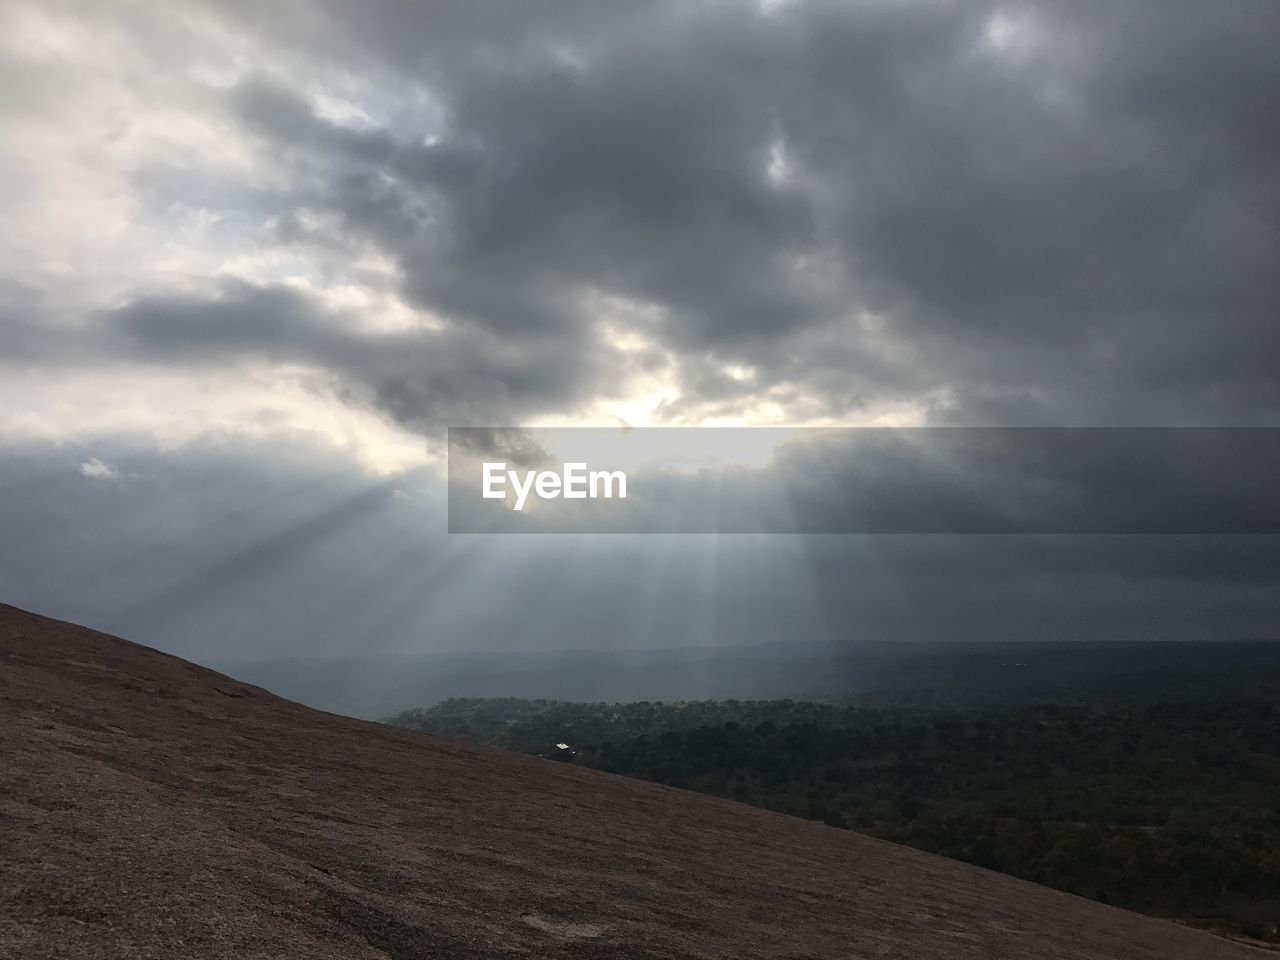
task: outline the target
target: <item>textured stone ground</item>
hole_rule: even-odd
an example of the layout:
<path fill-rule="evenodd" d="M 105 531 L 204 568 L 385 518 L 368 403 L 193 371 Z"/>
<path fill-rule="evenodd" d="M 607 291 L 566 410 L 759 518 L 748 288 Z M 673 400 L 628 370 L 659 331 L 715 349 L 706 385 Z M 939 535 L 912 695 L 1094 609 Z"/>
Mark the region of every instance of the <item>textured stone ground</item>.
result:
<path fill-rule="evenodd" d="M 1264 958 L 1276 955 L 855 834 L 687 792 L 316 712 L 156 651 L 0 605 L 0 957 L 455 958 L 557 957 L 640 958 L 993 958 Z"/>

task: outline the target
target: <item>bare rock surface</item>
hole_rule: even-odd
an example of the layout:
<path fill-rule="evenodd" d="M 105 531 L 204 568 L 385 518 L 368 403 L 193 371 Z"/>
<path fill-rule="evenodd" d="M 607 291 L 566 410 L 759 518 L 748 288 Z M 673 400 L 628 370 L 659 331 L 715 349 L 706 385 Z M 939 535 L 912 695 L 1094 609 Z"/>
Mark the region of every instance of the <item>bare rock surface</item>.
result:
<path fill-rule="evenodd" d="M 1270 957 L 1274 954 L 867 837 L 697 794 L 315 711 L 165 654 L 80 627 L 0 605 L 0 957 L 27 958 L 509 958 L 901 958 L 915 960 L 978 958 L 1174 960 Z"/>

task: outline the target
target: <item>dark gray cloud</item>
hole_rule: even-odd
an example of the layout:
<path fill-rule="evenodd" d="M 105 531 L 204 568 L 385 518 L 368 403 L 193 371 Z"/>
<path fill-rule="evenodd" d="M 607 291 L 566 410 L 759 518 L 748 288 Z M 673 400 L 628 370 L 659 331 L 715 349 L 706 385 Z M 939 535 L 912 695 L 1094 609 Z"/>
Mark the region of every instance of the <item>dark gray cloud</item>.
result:
<path fill-rule="evenodd" d="M 933 416 L 946 422 L 1274 422 L 1278 411 L 1275 314 L 1279 148 L 1262 91 L 1275 88 L 1280 15 L 1255 2 L 1212 11 L 1199 4 L 783 4 L 767 16 L 743 4 L 661 8 L 525 8 L 501 31 L 488 18 L 390 2 L 358 16 L 334 6 L 307 37 L 331 57 L 383 54 L 382 67 L 429 89 L 441 107 L 441 128 L 347 130 L 319 118 L 286 89 L 252 82 L 233 93 L 234 106 L 249 129 L 328 175 L 323 188 L 293 201 L 326 207 L 401 263 L 407 294 L 453 320 L 511 336 L 580 336 L 593 319 L 576 295 L 597 289 L 658 308 L 649 332 L 677 354 L 684 405 L 740 401 L 769 394 L 834 415 L 855 414 L 870 401 L 947 394 Z M 747 385 L 714 374 L 724 362 L 755 368 Z M 864 310 L 882 318 L 872 331 L 848 322 Z"/>
<path fill-rule="evenodd" d="M 214 16 L 300 62 L 341 67 L 372 79 L 371 122 L 351 127 L 321 116 L 286 76 L 240 81 L 221 108 L 289 172 L 288 189 L 200 189 L 161 167 L 144 179 L 154 194 L 260 215 L 282 245 L 346 250 L 370 242 L 397 265 L 400 292 L 450 326 L 392 368 L 370 359 L 390 342 L 359 347 L 355 332 L 324 347 L 335 377 L 414 427 L 565 412 L 661 357 L 623 357 L 600 343 L 600 293 L 644 308 L 630 323 L 673 362 L 679 392 L 659 411 L 666 416 L 726 415 L 768 400 L 792 419 L 855 416 L 888 403 L 914 405 L 939 423 L 1274 423 L 1280 415 L 1276 311 L 1280 149 L 1264 93 L 1276 86 L 1280 17 L 1269 5 L 1241 2 L 1216 11 L 1192 2 L 971 4 L 783 3 L 766 12 L 745 4 L 473 4 L 384 3 L 369 6 L 213 4 Z M 280 304 L 286 329 L 230 316 L 238 308 L 255 317 L 272 295 L 214 298 L 206 308 L 226 329 L 199 335 L 277 355 L 316 350 L 297 344 L 296 304 Z M 135 303 L 135 332 L 162 350 L 193 330 L 186 296 Z M 395 94 L 417 89 L 433 107 L 406 113 Z M 175 310 L 169 333 L 159 308 Z"/>
<path fill-rule="evenodd" d="M 520 337 L 502 337 L 473 325 L 451 324 L 442 330 L 424 328 L 371 333 L 359 331 L 359 317 L 326 311 L 309 296 L 293 290 L 229 282 L 210 295 L 142 298 L 102 318 L 97 334 L 107 349 L 134 360 L 168 364 L 215 364 L 242 357 L 315 365 L 332 376 L 333 390 L 353 403 L 371 404 L 408 428 L 434 433 L 450 422 L 482 422 L 491 418 L 518 419 L 563 409 L 609 388 L 611 349 L 587 333 L 571 338 L 530 330 Z"/>

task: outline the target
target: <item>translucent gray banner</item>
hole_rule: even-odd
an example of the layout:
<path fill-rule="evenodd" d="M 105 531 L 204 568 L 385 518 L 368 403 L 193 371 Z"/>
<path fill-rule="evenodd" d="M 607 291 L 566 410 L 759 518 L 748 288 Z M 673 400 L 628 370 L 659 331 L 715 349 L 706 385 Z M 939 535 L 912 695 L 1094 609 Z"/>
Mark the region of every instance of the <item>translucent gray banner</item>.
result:
<path fill-rule="evenodd" d="M 1280 534 L 1280 428 L 450 428 L 448 437 L 449 531 L 455 533 L 593 533 Z"/>

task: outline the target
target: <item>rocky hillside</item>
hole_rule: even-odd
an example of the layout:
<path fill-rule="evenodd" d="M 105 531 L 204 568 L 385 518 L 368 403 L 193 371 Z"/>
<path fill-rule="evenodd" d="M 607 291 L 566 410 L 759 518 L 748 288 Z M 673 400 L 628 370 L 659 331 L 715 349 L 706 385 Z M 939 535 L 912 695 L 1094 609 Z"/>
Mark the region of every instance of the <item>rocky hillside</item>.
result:
<path fill-rule="evenodd" d="M 974 958 L 1265 958 L 1274 954 L 851 833 L 717 799 L 511 753 L 316 712 L 146 647 L 8 607 L 0 610 L 0 957 L 155 957 L 460 958 L 911 958 L 915 960 Z"/>

